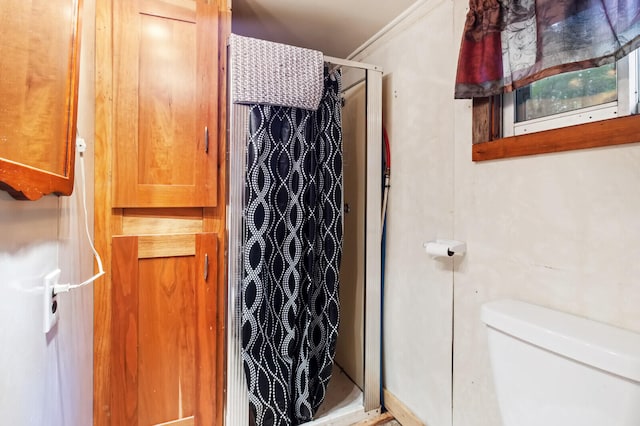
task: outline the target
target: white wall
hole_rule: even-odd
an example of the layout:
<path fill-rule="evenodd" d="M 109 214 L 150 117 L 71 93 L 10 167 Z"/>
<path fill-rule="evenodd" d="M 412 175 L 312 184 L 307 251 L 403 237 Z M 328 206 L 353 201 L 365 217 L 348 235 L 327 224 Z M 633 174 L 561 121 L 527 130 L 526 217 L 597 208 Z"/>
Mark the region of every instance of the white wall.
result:
<path fill-rule="evenodd" d="M 364 390 L 364 352 L 365 344 L 364 340 L 365 252 L 366 176 L 366 93 L 365 84 L 359 84 L 343 94 L 345 101 L 342 110 L 343 136 L 344 202 L 350 209 L 345 208 L 344 221 L 343 250 L 340 268 L 340 319 L 335 361 L 359 388 Z M 345 77 L 351 71 L 359 78 L 364 74 L 360 71 L 347 70 Z"/>
<path fill-rule="evenodd" d="M 453 237 L 454 104 L 451 99 L 454 62 L 448 52 L 455 44 L 452 40 L 452 14 L 452 2 L 436 0 L 427 3 L 405 22 L 377 42 L 355 59 L 380 66 L 384 69 L 383 92 L 383 120 L 389 135 L 391 148 L 391 180 L 387 224 L 387 254 L 384 299 L 383 381 L 385 388 L 400 400 L 423 421 L 435 426 L 451 424 L 451 362 L 453 277 L 451 259 L 435 260 L 427 257 L 422 244 L 432 239 Z"/>
<path fill-rule="evenodd" d="M 455 69 L 468 0 L 427 0 L 405 23 L 408 27 L 393 31 L 355 58 L 382 66 L 388 75 L 385 87 L 385 123 L 391 130 L 392 170 L 385 321 L 385 386 L 429 426 L 501 426 L 487 351 L 486 332 L 479 318 L 480 306 L 486 301 L 508 297 L 548 306 L 640 332 L 640 190 L 640 144 L 476 163 L 471 161 L 471 102 L 453 99 Z M 438 266 L 418 251 L 417 244 L 433 237 L 452 236 L 468 243 L 468 253 L 460 263 Z M 454 331 L 453 390 L 445 378 L 450 373 L 444 360 L 451 345 L 452 315 Z M 447 416 L 447 396 L 453 392 L 453 416 Z M 446 267 L 453 271 L 453 280 L 446 280 Z"/>
<path fill-rule="evenodd" d="M 58 267 L 62 270 L 61 282 L 79 282 L 93 274 L 92 256 L 87 246 L 80 197 L 79 170 L 77 166 L 75 190 L 71 197 L 48 196 L 33 202 L 13 200 L 6 192 L 0 192 L 0 286 L 3 291 L 0 306 L 0 423 L 9 425 L 32 426 L 83 426 L 92 424 L 93 291 L 90 286 L 59 297 L 60 322 L 47 336 L 42 332 L 43 313 L 42 288 L 44 275 Z M 90 148 L 85 156 L 92 158 L 94 109 L 93 72 L 93 0 L 84 1 L 85 10 L 78 121 L 79 133 L 86 138 Z M 93 198 L 92 161 L 88 161 L 89 204 Z"/>

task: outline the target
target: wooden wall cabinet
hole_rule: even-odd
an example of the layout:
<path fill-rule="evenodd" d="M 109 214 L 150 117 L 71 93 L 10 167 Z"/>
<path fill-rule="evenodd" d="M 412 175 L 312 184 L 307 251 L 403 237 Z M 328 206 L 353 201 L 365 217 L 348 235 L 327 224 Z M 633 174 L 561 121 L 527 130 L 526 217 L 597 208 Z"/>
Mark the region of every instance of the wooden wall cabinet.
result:
<path fill-rule="evenodd" d="M 216 206 L 217 173 L 218 79 L 218 6 L 214 3 L 190 0 L 132 0 L 114 2 L 114 46 L 118 53 L 114 58 L 115 103 L 114 166 L 113 198 L 115 207 L 165 207 Z"/>
<path fill-rule="evenodd" d="M 48 194 L 70 195 L 73 189 L 80 47 L 80 19 L 82 7 L 82 0 L 1 0 L 0 5 L 0 27 L 2 31 L 2 40 L 0 44 L 0 189 L 8 191 L 14 198 L 34 200 Z"/>
<path fill-rule="evenodd" d="M 96 89 L 95 240 L 107 274 L 94 288 L 94 426 L 151 425 L 207 426 L 223 424 L 224 386 L 224 332 L 226 299 L 224 243 L 226 206 L 225 182 L 226 122 L 226 43 L 232 17 L 228 0 L 96 0 Z"/>

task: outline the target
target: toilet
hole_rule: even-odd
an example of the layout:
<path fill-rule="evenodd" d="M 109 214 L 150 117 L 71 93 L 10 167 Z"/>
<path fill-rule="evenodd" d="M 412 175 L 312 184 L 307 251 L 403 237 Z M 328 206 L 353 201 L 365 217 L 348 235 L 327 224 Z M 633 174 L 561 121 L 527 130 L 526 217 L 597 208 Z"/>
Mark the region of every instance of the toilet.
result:
<path fill-rule="evenodd" d="M 640 334 L 583 318 L 515 300 L 498 300 L 483 304 L 481 315 L 483 322 L 487 325 L 490 357 L 496 391 L 504 426 L 640 426 Z"/>

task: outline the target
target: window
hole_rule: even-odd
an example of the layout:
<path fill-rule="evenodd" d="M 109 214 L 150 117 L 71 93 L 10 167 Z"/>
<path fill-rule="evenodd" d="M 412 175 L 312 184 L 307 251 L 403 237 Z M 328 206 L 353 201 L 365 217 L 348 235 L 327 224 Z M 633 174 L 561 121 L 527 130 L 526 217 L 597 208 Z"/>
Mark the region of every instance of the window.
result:
<path fill-rule="evenodd" d="M 640 141 L 640 125 L 640 116 L 632 116 L 638 112 L 639 61 L 637 52 L 633 52 L 616 63 L 594 68 L 557 75 L 534 82 L 530 85 L 501 97 L 474 99 L 474 140 L 473 157 L 474 161 L 609 145 Z"/>
<path fill-rule="evenodd" d="M 638 62 L 636 51 L 617 62 L 584 70 L 565 73 L 539 80 L 525 87 L 504 95 L 503 104 L 502 133 L 503 137 L 524 134 L 630 115 L 637 112 L 638 98 L 637 90 L 638 82 Z"/>
<path fill-rule="evenodd" d="M 524 88 L 515 91 L 515 122 L 520 123 L 549 117 L 560 114 L 569 113 L 573 114 L 577 110 L 595 107 L 607 109 L 618 100 L 617 69 L 616 64 L 609 64 L 585 70 L 566 73 L 551 77 L 535 82 Z"/>

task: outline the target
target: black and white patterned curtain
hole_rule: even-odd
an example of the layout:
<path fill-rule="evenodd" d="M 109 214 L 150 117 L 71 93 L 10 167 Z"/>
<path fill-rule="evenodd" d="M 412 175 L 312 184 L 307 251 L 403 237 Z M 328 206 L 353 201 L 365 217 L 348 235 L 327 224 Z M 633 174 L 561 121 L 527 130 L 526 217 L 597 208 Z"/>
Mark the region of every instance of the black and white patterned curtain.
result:
<path fill-rule="evenodd" d="M 247 157 L 246 200 L 243 237 L 243 269 L 241 294 L 242 356 L 249 391 L 250 411 L 258 426 L 301 424 L 311 420 L 324 398 L 331 375 L 338 331 L 339 313 L 338 287 L 343 235 L 342 222 L 342 132 L 341 127 L 340 74 L 325 75 L 325 86 L 322 101 L 317 111 L 265 105 L 251 105 Z"/>

